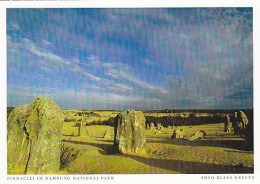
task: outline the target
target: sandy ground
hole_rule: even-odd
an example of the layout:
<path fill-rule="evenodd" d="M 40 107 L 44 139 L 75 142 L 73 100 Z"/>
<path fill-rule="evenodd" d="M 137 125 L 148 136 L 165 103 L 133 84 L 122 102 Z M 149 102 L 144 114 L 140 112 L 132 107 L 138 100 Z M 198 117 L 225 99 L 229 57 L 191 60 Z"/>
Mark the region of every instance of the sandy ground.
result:
<path fill-rule="evenodd" d="M 193 126 L 183 126 L 186 138 L 198 130 L 204 130 L 208 135 L 202 140 L 190 141 L 183 139 L 170 139 L 173 132 L 172 128 L 165 128 L 161 134 L 155 134 L 151 131 L 146 130 L 147 138 L 147 155 L 135 155 L 113 154 L 113 140 L 114 128 L 109 126 L 94 125 L 88 126 L 89 136 L 70 136 L 77 133 L 77 127 L 73 127 L 64 125 L 63 130 L 63 142 L 70 146 L 74 147 L 75 149 L 86 150 L 82 155 L 65 167 L 61 173 L 68 174 L 129 174 L 133 173 L 140 174 L 153 174 L 160 173 L 160 174 L 173 173 L 253 173 L 253 152 L 243 150 L 243 139 L 230 133 L 223 132 L 224 126 L 224 123 L 213 124 Z M 109 131 L 112 137 L 107 139 L 102 138 L 105 131 Z"/>

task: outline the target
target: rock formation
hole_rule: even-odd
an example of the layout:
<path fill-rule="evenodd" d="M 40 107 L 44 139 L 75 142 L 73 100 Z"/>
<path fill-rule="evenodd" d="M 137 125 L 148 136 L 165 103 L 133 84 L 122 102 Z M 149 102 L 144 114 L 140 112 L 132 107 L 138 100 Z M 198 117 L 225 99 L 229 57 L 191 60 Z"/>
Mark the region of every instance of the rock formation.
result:
<path fill-rule="evenodd" d="M 190 141 L 191 141 L 199 139 L 203 139 L 204 135 L 205 137 L 206 135 L 205 131 L 201 130 L 197 130 L 199 131 L 196 131 L 196 133 L 192 135 L 187 139 Z"/>
<path fill-rule="evenodd" d="M 232 123 L 231 123 L 229 115 L 228 117 L 227 115 L 225 123 L 224 132 L 231 132 Z"/>
<path fill-rule="evenodd" d="M 173 134 L 171 138 L 179 139 L 183 139 L 185 134 L 183 130 L 184 129 L 177 128 L 175 130 L 174 128 Z"/>
<path fill-rule="evenodd" d="M 60 163 L 60 148 L 62 124 L 63 124 L 64 118 L 63 114 L 58 105 L 53 101 L 45 97 L 38 97 L 29 105 L 23 105 L 16 108 L 12 111 L 8 119 L 7 141 L 8 153 L 8 174 L 47 174 L 56 173 L 59 171 Z"/>
<path fill-rule="evenodd" d="M 150 126 L 148 122 L 146 125 L 146 129 L 149 130 L 150 130 Z"/>
<path fill-rule="evenodd" d="M 150 125 L 150 130 L 153 130 L 151 131 L 155 130 L 155 127 L 153 122 L 151 122 Z"/>
<path fill-rule="evenodd" d="M 246 115 L 243 111 L 239 111 L 239 113 L 235 112 L 235 114 L 232 122 L 232 126 L 234 129 L 234 134 L 237 135 L 243 136 L 245 134 L 245 130 L 248 123 L 249 123 L 248 119 Z"/>
<path fill-rule="evenodd" d="M 115 119 L 114 136 L 114 146 L 116 150 L 117 151 L 121 153 L 145 153 L 146 142 L 145 127 L 145 118 L 143 112 L 139 111 L 129 110 L 121 113 L 117 115 Z"/>
<path fill-rule="evenodd" d="M 247 125 L 248 125 L 248 121 L 249 122 L 247 117 L 245 113 L 242 111 L 240 111 L 240 115 L 242 122 L 242 130 L 244 131 L 245 130 Z"/>
<path fill-rule="evenodd" d="M 161 125 L 162 127 L 161 123 L 157 123 L 157 129 L 160 130 L 161 130 Z"/>
<path fill-rule="evenodd" d="M 79 123 L 78 126 L 78 136 L 88 136 L 89 134 L 87 129 L 84 125 L 84 123 L 83 118 L 81 118 Z"/>

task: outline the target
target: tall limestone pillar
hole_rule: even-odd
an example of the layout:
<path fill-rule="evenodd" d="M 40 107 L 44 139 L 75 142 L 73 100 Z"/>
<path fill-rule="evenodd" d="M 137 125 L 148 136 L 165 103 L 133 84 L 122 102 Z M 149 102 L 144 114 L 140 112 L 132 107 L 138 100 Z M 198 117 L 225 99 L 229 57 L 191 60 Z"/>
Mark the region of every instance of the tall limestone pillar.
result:
<path fill-rule="evenodd" d="M 117 115 L 115 119 L 114 136 L 114 146 L 116 150 L 117 151 L 121 153 L 136 153 L 140 154 L 145 153 L 146 144 L 145 123 L 145 117 L 142 111 L 127 110 Z"/>
<path fill-rule="evenodd" d="M 8 149 L 8 174 L 53 174 L 59 172 L 60 162 L 60 154 L 61 132 L 64 119 L 63 113 L 57 104 L 53 101 L 46 97 L 38 97 L 29 105 L 23 105 L 16 108 L 12 111 L 8 119 L 7 145 Z"/>
<path fill-rule="evenodd" d="M 231 132 L 232 122 L 231 124 L 230 117 L 228 116 L 226 116 L 226 120 L 224 124 L 224 132 Z"/>

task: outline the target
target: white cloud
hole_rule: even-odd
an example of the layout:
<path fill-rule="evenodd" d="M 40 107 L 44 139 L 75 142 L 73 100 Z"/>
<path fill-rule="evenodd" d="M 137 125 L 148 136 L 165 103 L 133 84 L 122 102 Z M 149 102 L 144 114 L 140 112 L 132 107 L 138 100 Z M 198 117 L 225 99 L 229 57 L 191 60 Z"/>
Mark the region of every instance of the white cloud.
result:
<path fill-rule="evenodd" d="M 73 58 L 72 61 L 71 61 L 53 53 L 53 52 L 44 48 L 42 48 L 30 40 L 26 38 L 22 39 L 21 43 L 17 42 L 19 43 L 14 42 L 10 36 L 8 36 L 8 41 L 9 45 L 8 50 L 13 52 L 15 51 L 19 53 L 20 50 L 25 50 L 32 54 L 37 56 L 43 58 L 43 60 L 40 60 L 41 64 L 44 64 L 44 66 L 39 66 L 39 68 L 44 70 L 47 71 L 53 69 L 53 67 L 63 69 L 65 68 L 71 71 L 73 71 L 86 77 L 91 80 L 98 81 L 102 79 L 90 73 L 86 70 L 78 66 L 79 61 L 77 58 Z"/>
<path fill-rule="evenodd" d="M 139 79 L 134 71 L 134 69 L 127 65 L 122 63 L 106 63 L 102 66 L 107 68 L 107 72 L 105 74 L 108 76 L 110 76 L 116 79 L 120 79 L 120 80 L 124 79 L 128 81 L 138 85 L 143 88 L 147 88 L 151 90 L 158 90 L 163 93 L 168 93 L 168 91 L 162 87 L 159 87 L 152 85 L 145 81 Z"/>
<path fill-rule="evenodd" d="M 42 42 L 45 47 L 47 47 L 51 45 L 52 43 L 44 39 L 42 39 Z"/>
<path fill-rule="evenodd" d="M 15 22 L 11 22 L 7 25 L 7 29 L 17 31 L 21 31 L 19 24 Z"/>
<path fill-rule="evenodd" d="M 48 50 L 44 49 L 43 49 L 39 47 L 34 43 L 30 40 L 26 38 L 24 38 L 23 41 L 24 45 L 29 52 L 37 56 L 45 58 L 46 60 L 61 62 L 59 63 L 69 65 L 70 63 L 70 62 L 55 54 Z"/>
<path fill-rule="evenodd" d="M 86 77 L 87 77 L 92 80 L 96 81 L 100 81 L 101 79 L 101 78 L 94 75 L 90 73 L 89 73 L 85 70 L 78 66 L 77 65 L 69 64 L 69 68 L 67 68 L 67 69 L 76 73 L 78 73 Z"/>

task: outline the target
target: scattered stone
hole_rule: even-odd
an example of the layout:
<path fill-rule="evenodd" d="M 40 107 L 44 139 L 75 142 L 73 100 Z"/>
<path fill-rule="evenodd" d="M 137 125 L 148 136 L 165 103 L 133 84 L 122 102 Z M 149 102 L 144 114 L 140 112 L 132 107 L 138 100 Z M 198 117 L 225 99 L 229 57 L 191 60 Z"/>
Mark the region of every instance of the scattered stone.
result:
<path fill-rule="evenodd" d="M 232 126 L 234 129 L 234 134 L 237 135 L 243 136 L 245 133 L 246 126 L 248 123 L 249 122 L 247 117 L 243 111 L 239 111 L 239 113 L 235 112 L 235 114 L 232 122 Z"/>
<path fill-rule="evenodd" d="M 238 118 L 238 113 L 236 111 L 234 114 L 235 119 L 236 118 Z"/>
<path fill-rule="evenodd" d="M 84 123 L 83 118 L 81 118 L 79 123 L 78 124 L 78 136 L 88 136 L 89 134 L 88 129 L 87 131 L 87 127 L 84 126 Z"/>
<path fill-rule="evenodd" d="M 89 134 L 88 130 L 86 126 L 82 126 L 80 130 L 80 136 L 89 136 Z"/>
<path fill-rule="evenodd" d="M 159 130 L 163 131 L 164 129 L 163 125 L 161 123 L 157 123 L 157 130 Z"/>
<path fill-rule="evenodd" d="M 231 132 L 232 123 L 231 123 L 229 115 L 228 117 L 227 115 L 225 123 L 224 132 Z"/>
<path fill-rule="evenodd" d="M 157 129 L 160 130 L 161 130 L 161 125 L 162 127 L 161 123 L 157 123 Z"/>
<path fill-rule="evenodd" d="M 183 129 L 177 128 L 175 130 L 174 128 L 173 134 L 171 138 L 179 139 L 183 139 L 185 134 Z"/>
<path fill-rule="evenodd" d="M 114 146 L 116 150 L 117 151 L 121 153 L 145 153 L 146 145 L 145 124 L 145 117 L 142 111 L 127 110 L 117 115 L 115 119 L 114 136 Z"/>
<path fill-rule="evenodd" d="M 16 108 L 12 111 L 8 119 L 7 148 L 8 146 L 8 174 L 49 174 L 58 173 L 60 165 L 60 153 L 61 133 L 64 116 L 58 105 L 53 101 L 46 97 L 38 97 L 29 105 L 23 105 Z"/>
<path fill-rule="evenodd" d="M 192 135 L 187 139 L 190 141 L 191 141 L 199 139 L 203 139 L 204 136 L 206 136 L 206 132 L 202 130 L 198 130 L 197 132 L 196 130 L 196 133 Z"/>
<path fill-rule="evenodd" d="M 161 131 L 159 130 L 157 130 L 153 133 L 156 134 L 161 134 Z"/>
<path fill-rule="evenodd" d="M 153 130 L 151 131 L 155 130 L 155 127 L 153 122 L 151 122 L 150 125 L 150 130 Z"/>
<path fill-rule="evenodd" d="M 240 111 L 240 115 L 242 122 L 242 128 L 244 131 L 249 122 L 247 117 L 245 113 L 242 111 Z"/>

